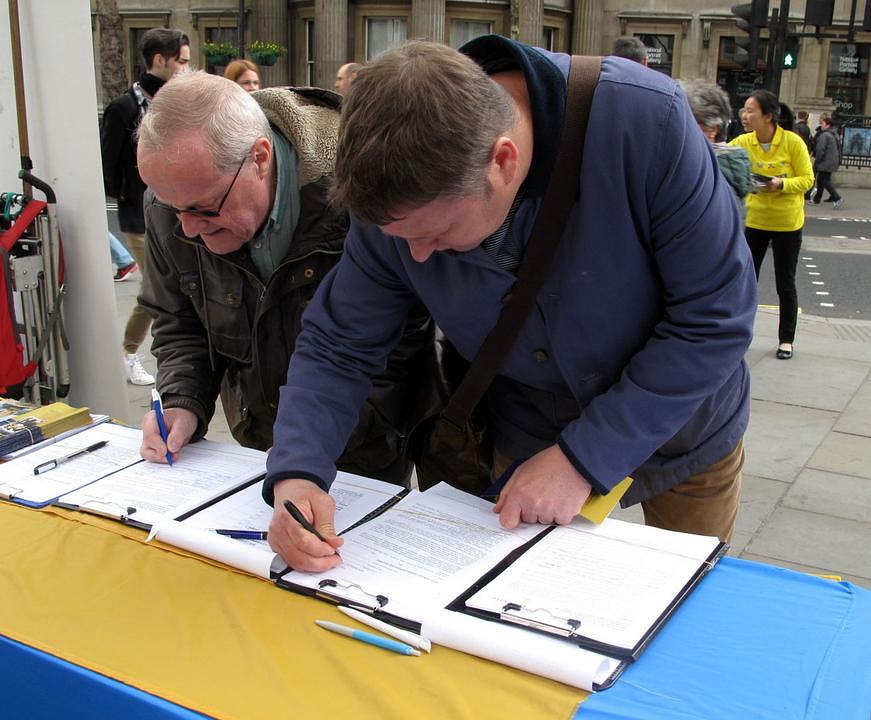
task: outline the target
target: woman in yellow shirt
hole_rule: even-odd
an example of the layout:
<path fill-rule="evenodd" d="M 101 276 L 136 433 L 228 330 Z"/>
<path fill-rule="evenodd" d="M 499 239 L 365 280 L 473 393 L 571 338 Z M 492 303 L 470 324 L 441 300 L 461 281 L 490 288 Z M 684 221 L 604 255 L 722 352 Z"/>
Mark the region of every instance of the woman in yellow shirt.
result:
<path fill-rule="evenodd" d="M 798 303 L 795 275 L 801 244 L 804 219 L 804 193 L 813 186 L 813 169 L 807 148 L 800 136 L 777 125 L 780 105 L 776 96 L 768 90 L 755 90 L 745 101 L 743 119 L 750 131 L 733 139 L 731 144 L 745 148 L 750 158 L 752 171 L 756 177 L 758 192 L 748 195 L 745 235 L 753 256 L 757 280 L 769 243 L 772 247 L 777 294 L 780 302 L 778 359 L 792 358 L 797 319 Z"/>

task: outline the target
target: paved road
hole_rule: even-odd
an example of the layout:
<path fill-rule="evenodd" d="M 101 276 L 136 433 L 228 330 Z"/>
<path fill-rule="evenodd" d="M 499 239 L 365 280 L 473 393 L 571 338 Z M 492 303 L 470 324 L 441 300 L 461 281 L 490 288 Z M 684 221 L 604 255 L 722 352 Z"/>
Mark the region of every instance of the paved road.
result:
<path fill-rule="evenodd" d="M 860 217 L 848 219 L 818 218 L 806 217 L 803 235 L 808 238 L 848 238 L 865 240 L 869 241 L 868 249 L 871 253 L 871 218 Z"/>
<path fill-rule="evenodd" d="M 800 305 L 804 313 L 823 317 L 871 320 L 871 254 L 855 254 L 843 252 L 818 252 L 805 247 L 799 259 L 796 278 Z M 772 259 L 769 254 L 763 264 L 759 286 L 759 304 L 764 305 L 777 305 Z"/>

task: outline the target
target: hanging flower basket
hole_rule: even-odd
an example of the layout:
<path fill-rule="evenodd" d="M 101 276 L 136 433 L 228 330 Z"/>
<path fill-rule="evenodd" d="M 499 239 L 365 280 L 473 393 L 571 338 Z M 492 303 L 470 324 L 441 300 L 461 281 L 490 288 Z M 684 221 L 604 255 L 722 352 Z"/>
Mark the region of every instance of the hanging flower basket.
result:
<path fill-rule="evenodd" d="M 225 66 L 234 58 L 238 56 L 238 52 L 235 46 L 229 43 L 223 42 L 218 43 L 204 43 L 201 49 L 209 65 L 216 66 Z"/>
<path fill-rule="evenodd" d="M 265 52 L 260 53 L 258 52 L 252 52 L 251 57 L 253 62 L 260 66 L 270 66 L 275 65 L 278 59 L 278 54 Z"/>
<path fill-rule="evenodd" d="M 275 64 L 280 56 L 287 52 L 286 48 L 276 43 L 256 40 L 251 43 L 250 48 L 251 59 L 257 64 L 263 66 L 271 66 Z"/>

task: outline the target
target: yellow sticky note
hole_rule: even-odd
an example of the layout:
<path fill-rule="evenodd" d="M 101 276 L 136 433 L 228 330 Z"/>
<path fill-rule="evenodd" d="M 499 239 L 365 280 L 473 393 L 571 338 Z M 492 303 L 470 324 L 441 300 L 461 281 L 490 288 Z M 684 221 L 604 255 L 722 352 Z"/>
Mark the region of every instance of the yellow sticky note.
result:
<path fill-rule="evenodd" d="M 633 482 L 632 477 L 626 477 L 609 492 L 605 495 L 601 495 L 595 492 L 592 492 L 581 509 L 579 514 L 583 517 L 599 525 L 610 513 L 617 504 Z"/>

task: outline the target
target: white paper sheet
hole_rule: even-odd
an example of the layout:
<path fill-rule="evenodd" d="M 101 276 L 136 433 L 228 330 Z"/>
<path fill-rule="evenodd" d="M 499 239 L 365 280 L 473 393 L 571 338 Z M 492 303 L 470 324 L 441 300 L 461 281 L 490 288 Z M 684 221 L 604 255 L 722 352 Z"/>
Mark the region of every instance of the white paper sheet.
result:
<path fill-rule="evenodd" d="M 266 531 L 274 510 L 262 500 L 262 481 L 248 486 L 204 508 L 182 521 L 164 520 L 157 523 L 149 537 L 177 546 L 261 577 L 270 578 L 271 572 L 281 572 L 287 569 L 286 564 L 270 548 L 267 541 L 233 538 L 216 534 L 213 529 L 224 529 Z M 336 526 L 338 531 L 356 523 L 384 504 L 401 491 L 401 487 L 365 477 L 339 472 L 330 490 L 336 504 Z"/>
<path fill-rule="evenodd" d="M 142 431 L 108 423 L 102 423 L 83 430 L 2 464 L 0 468 L 0 496 L 38 505 L 47 504 L 64 494 L 82 487 L 100 478 L 142 461 L 139 452 Z M 106 446 L 64 462 L 49 471 L 34 475 L 33 470 L 36 466 L 103 440 L 109 441 Z"/>
<path fill-rule="evenodd" d="M 323 588 L 331 594 L 371 606 L 378 595 L 388 597 L 389 605 L 385 609 L 406 617 L 415 617 L 424 605 L 443 606 L 507 554 L 544 530 L 542 526 L 523 526 L 509 531 L 501 527 L 490 503 L 443 484 L 422 493 L 413 491 L 386 513 L 345 534 L 341 565 L 327 572 L 314 574 L 292 572 L 285 576 L 290 583 L 317 589 L 323 581 L 336 584 Z"/>
<path fill-rule="evenodd" d="M 183 521 L 185 525 L 209 529 L 227 529 L 267 531 L 274 509 L 262 499 L 262 481 L 245 488 L 199 511 Z M 330 489 L 330 493 L 336 504 L 335 528 L 339 534 L 386 503 L 401 490 L 400 486 L 340 471 Z"/>
<path fill-rule="evenodd" d="M 521 628 L 507 626 L 451 611 L 442 610 L 428 613 L 423 620 L 421 635 L 437 644 L 487 659 L 589 691 L 593 691 L 593 685 L 603 683 L 620 665 L 617 660 L 585 650 L 563 640 L 552 638 Z"/>
<path fill-rule="evenodd" d="M 227 443 L 218 443 L 205 440 L 185 447 L 177 456 L 173 466 L 143 461 L 60 498 L 61 503 L 112 515 L 120 514 L 147 525 L 151 525 L 166 517 L 175 517 L 257 477 L 265 472 L 266 453 Z"/>
<path fill-rule="evenodd" d="M 668 532 L 611 519 L 600 527 L 580 518 L 569 525 L 554 529 L 466 602 L 467 606 L 499 614 L 509 602 L 519 605 L 517 616 L 567 629 L 567 619 L 580 621 L 579 635 L 630 650 L 638 644 L 718 545 L 716 538 Z"/>

